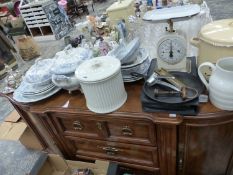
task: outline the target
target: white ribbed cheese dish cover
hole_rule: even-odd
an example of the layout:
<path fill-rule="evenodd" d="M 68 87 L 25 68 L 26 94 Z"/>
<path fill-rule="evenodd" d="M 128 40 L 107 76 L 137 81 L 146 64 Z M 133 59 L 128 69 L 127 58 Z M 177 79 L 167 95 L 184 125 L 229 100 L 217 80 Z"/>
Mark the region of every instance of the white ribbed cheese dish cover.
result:
<path fill-rule="evenodd" d="M 76 69 L 75 74 L 78 80 L 80 81 L 81 87 L 85 96 L 88 109 L 96 113 L 109 113 L 114 111 L 121 107 L 125 102 L 127 98 L 127 94 L 125 90 L 123 81 L 121 73 L 121 64 L 119 60 L 113 57 L 109 56 L 104 56 L 102 57 L 98 57 L 88 60 L 83 63 Z"/>

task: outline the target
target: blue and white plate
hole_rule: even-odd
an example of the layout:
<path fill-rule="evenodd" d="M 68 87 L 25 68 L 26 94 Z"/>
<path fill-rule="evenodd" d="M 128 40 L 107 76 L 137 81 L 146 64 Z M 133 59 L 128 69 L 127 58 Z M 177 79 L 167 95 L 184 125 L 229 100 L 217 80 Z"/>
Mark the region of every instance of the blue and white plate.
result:
<path fill-rule="evenodd" d="M 13 95 L 13 99 L 17 101 L 18 102 L 26 103 L 39 101 L 47 98 L 53 95 L 58 92 L 61 88 L 54 86 L 50 86 L 50 88 L 46 90 L 40 92 L 41 93 L 33 94 L 27 94 L 28 93 L 27 89 L 33 90 L 33 86 L 32 86 L 24 81 L 23 81 L 19 87 L 14 91 Z M 35 91 L 39 91 L 39 89 L 35 89 Z M 26 95 L 25 94 L 26 91 Z"/>

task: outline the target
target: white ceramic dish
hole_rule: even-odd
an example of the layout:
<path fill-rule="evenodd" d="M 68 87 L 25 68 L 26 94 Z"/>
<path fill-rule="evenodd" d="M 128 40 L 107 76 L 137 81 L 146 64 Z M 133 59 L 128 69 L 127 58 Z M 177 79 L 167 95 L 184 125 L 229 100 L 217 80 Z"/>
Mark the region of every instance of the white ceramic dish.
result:
<path fill-rule="evenodd" d="M 62 89 L 58 87 L 55 87 L 53 90 L 48 93 L 43 95 L 38 95 L 33 97 L 27 98 L 29 97 L 24 97 L 21 91 L 16 90 L 13 95 L 13 99 L 17 101 L 17 102 L 26 103 L 36 102 L 47 98 L 53 95 L 59 91 L 60 90 Z"/>
<path fill-rule="evenodd" d="M 130 66 L 125 67 L 121 66 L 121 70 L 123 77 L 130 77 L 134 78 L 136 77 L 132 77 L 131 73 L 135 72 L 140 74 L 144 74 L 148 71 L 150 64 L 151 60 L 147 53 L 144 49 L 141 49 L 139 53 L 138 57 L 135 63 L 134 63 Z"/>
<path fill-rule="evenodd" d="M 34 98 L 36 96 L 41 96 L 45 95 L 49 93 L 58 87 L 54 86 L 53 86 L 48 89 L 40 92 L 41 93 L 27 94 L 23 93 L 23 96 L 29 98 Z"/>
<path fill-rule="evenodd" d="M 52 70 L 50 70 L 52 74 L 62 75 L 67 74 L 74 73 L 76 69 L 82 62 L 91 58 L 92 58 L 92 51 L 88 50 L 89 49 L 82 48 L 78 47 L 80 48 L 72 48 L 69 50 L 61 51 L 57 53 L 55 59 L 55 63 L 51 69 Z"/>
<path fill-rule="evenodd" d="M 25 87 L 22 93 L 24 94 L 22 95 L 29 95 L 40 94 L 48 90 L 53 88 L 54 87 L 56 86 L 54 84 L 50 84 L 46 86 L 41 86 L 37 87 L 37 88 L 29 84 L 26 86 L 25 85 L 26 89 Z M 26 85 L 26 82 L 25 83 Z"/>
<path fill-rule="evenodd" d="M 134 67 L 139 65 L 143 63 L 149 56 L 148 52 L 143 48 L 140 48 L 137 57 L 136 55 L 136 60 L 131 64 L 127 65 L 123 65 L 122 64 L 121 69 L 126 69 Z"/>
<path fill-rule="evenodd" d="M 113 56 L 120 60 L 121 62 L 121 64 L 129 64 L 135 61 L 136 59 L 135 54 L 134 56 L 135 51 L 139 48 L 140 45 L 139 38 L 135 38 L 127 44 L 123 43 L 119 43 L 121 44 L 113 50 L 111 51 L 110 51 L 108 55 Z"/>
<path fill-rule="evenodd" d="M 80 88 L 80 84 L 78 80 L 77 79 L 74 74 L 68 75 L 55 75 L 55 73 L 52 77 L 52 81 L 56 86 L 64 89 L 69 91 L 69 93 L 72 91 L 76 90 Z"/>

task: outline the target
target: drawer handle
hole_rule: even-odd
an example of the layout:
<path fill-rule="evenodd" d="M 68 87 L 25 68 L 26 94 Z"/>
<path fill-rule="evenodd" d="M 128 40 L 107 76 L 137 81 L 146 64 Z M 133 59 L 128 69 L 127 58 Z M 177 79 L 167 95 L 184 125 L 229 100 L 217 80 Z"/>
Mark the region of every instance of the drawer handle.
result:
<path fill-rule="evenodd" d="M 96 124 L 98 129 L 101 130 L 103 130 L 102 123 L 101 122 L 97 122 Z"/>
<path fill-rule="evenodd" d="M 122 134 L 125 136 L 132 136 L 133 134 L 132 128 L 131 130 L 129 127 L 130 126 L 124 126 L 122 129 Z"/>
<path fill-rule="evenodd" d="M 112 147 L 104 147 L 98 146 L 96 147 L 100 148 L 105 151 L 107 155 L 115 155 L 120 151 L 116 148 Z"/>
<path fill-rule="evenodd" d="M 73 124 L 74 129 L 77 130 L 81 130 L 79 131 L 83 130 L 83 125 L 78 121 L 74 121 Z"/>

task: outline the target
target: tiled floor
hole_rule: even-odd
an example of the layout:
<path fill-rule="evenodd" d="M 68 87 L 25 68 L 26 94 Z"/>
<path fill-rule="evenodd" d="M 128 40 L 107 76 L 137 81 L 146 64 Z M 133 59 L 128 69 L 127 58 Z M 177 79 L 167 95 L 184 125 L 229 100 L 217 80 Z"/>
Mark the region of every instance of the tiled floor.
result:
<path fill-rule="evenodd" d="M 233 1 L 231 0 L 206 0 L 207 3 L 211 11 L 212 16 L 214 20 L 222 19 L 227 18 L 233 18 Z M 63 40 L 59 40 L 61 41 L 40 42 L 42 54 L 43 53 L 42 57 L 52 57 L 56 52 L 64 47 Z M 0 123 L 13 109 L 12 107 L 6 99 L 0 97 Z M 114 0 L 108 0 L 104 3 L 98 3 L 94 5 L 95 12 L 94 13 L 90 7 L 90 10 L 91 14 L 95 14 L 97 15 L 102 13 Z M 82 21 L 86 18 L 84 17 L 77 19 L 77 22 Z M 3 83 L 4 82 L 0 80 L 0 88 Z M 73 36 L 77 33 L 73 32 L 72 34 Z"/>

